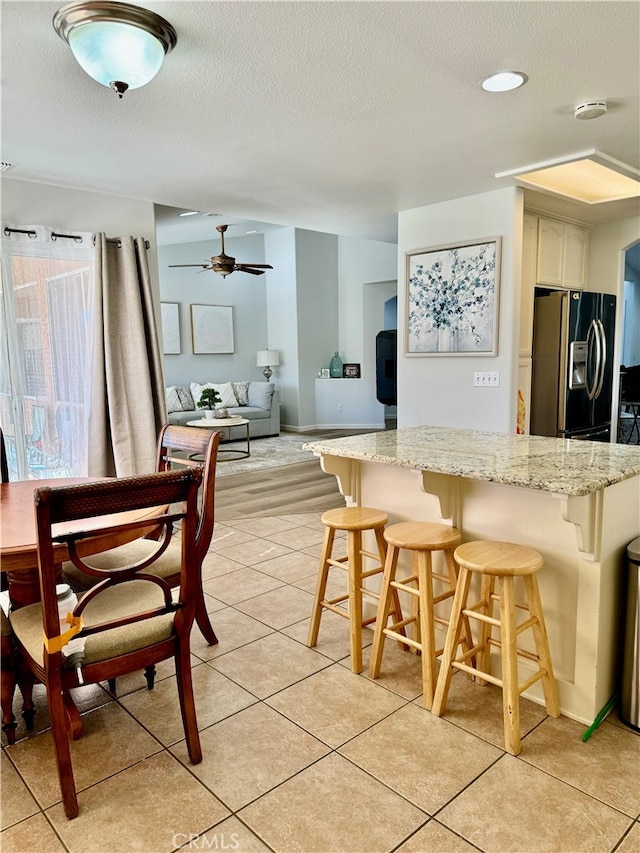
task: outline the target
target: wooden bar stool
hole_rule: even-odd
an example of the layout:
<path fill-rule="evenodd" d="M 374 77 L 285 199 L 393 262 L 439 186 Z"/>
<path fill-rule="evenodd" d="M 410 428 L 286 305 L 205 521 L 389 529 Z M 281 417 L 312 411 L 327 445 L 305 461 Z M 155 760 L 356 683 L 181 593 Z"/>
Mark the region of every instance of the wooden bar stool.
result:
<path fill-rule="evenodd" d="M 308 637 L 308 646 L 313 647 L 317 642 L 322 612 L 326 609 L 350 620 L 351 671 L 358 673 L 362 671 L 362 627 L 375 622 L 376 616 L 363 621 L 362 606 L 362 594 L 378 599 L 380 594 L 363 586 L 364 579 L 383 572 L 386 553 L 386 544 L 382 533 L 388 520 L 387 514 L 379 510 L 365 507 L 349 507 L 329 510 L 322 515 L 321 520 L 326 528 Z M 326 590 L 329 571 L 333 567 L 348 571 L 348 593 L 332 599 L 326 600 Z M 336 530 L 347 531 L 348 552 L 346 557 L 331 558 Z M 377 554 L 362 549 L 362 535 L 364 531 L 373 531 L 376 539 Z M 363 555 L 372 559 L 378 564 L 373 568 L 363 572 Z M 401 620 L 400 604 L 396 593 L 394 601 L 394 611 Z M 348 599 L 349 605 L 348 610 L 338 605 Z"/>
<path fill-rule="evenodd" d="M 383 532 L 387 545 L 387 555 L 372 648 L 369 675 L 374 679 L 379 676 L 384 646 L 384 636 L 394 637 L 422 652 L 423 697 L 425 708 L 431 709 L 436 683 L 436 658 L 443 651 L 435 646 L 435 623 L 449 625 L 449 620 L 435 614 L 434 609 L 440 602 L 454 596 L 457 580 L 457 570 L 453 555 L 455 547 L 460 543 L 461 536 L 456 528 L 442 524 L 426 522 L 405 522 L 390 526 Z M 399 589 L 413 596 L 412 615 L 387 626 L 390 610 Z M 402 549 L 412 551 L 412 575 L 399 581 L 395 579 L 399 554 Z M 434 551 L 443 551 L 447 570 L 447 576 L 432 571 L 432 555 Z M 416 623 L 417 639 L 405 637 L 405 626 Z M 434 595 L 433 584 L 434 578 L 445 585 L 445 591 Z M 470 647 L 471 635 L 469 629 L 462 637 L 466 649 Z"/>
<path fill-rule="evenodd" d="M 440 716 L 445 709 L 453 668 L 475 675 L 478 683 L 490 682 L 502 687 L 505 748 L 510 754 L 517 755 L 521 751 L 519 694 L 541 679 L 547 713 L 555 718 L 560 715 L 559 704 L 536 574 L 544 562 L 538 551 L 508 542 L 476 541 L 459 546 L 453 555 L 461 569 L 432 709 L 433 715 Z M 457 639 L 465 617 L 478 620 L 481 625 L 479 643 L 456 658 Z M 471 606 L 466 606 L 472 572 L 482 574 L 480 600 Z M 518 655 L 537 663 L 537 671 L 519 685 L 518 680 Z M 502 680 L 489 674 L 491 646 L 499 646 L 502 657 Z M 517 648 L 517 636 L 528 628 L 532 629 L 536 653 Z M 526 604 L 515 602 L 514 581 L 515 577 L 522 577 L 526 596 Z M 527 611 L 530 617 L 516 625 L 516 607 Z M 499 601 L 500 619 L 491 617 L 495 601 Z M 500 640 L 491 636 L 493 626 L 500 629 Z M 476 666 L 467 663 L 475 654 Z M 497 578 L 499 594 L 493 593 Z"/>

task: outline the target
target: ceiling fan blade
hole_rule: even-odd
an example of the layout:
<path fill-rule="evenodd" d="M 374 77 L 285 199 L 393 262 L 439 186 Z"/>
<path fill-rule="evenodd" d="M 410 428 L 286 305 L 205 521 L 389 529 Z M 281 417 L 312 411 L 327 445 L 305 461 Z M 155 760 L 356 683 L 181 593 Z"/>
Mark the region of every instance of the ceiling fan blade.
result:
<path fill-rule="evenodd" d="M 274 269 L 271 265 L 266 264 L 250 263 L 245 263 L 241 264 L 236 264 L 237 267 L 243 267 L 247 266 L 256 269 Z"/>
<path fill-rule="evenodd" d="M 240 271 L 251 274 L 256 275 L 263 275 L 265 270 L 261 269 L 256 269 L 251 266 L 243 264 L 236 264 L 234 267 L 234 271 Z"/>
<path fill-rule="evenodd" d="M 167 265 L 171 268 L 188 267 L 199 267 L 203 269 L 211 268 L 209 264 L 205 264 L 199 263 L 201 264 L 183 264 Z"/>

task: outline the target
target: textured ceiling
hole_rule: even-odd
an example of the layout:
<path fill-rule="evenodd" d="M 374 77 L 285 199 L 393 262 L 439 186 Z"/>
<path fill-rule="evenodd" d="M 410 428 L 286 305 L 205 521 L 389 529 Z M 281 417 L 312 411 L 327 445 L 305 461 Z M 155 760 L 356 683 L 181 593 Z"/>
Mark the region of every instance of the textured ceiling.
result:
<path fill-rule="evenodd" d="M 395 241 L 397 211 L 511 185 L 511 179 L 495 179 L 494 173 L 594 148 L 639 169 L 640 165 L 640 3 L 634 2 L 217 2 L 145 2 L 141 4 L 167 18 L 177 30 L 178 44 L 153 82 L 119 99 L 84 73 L 50 23 L 59 3 L 2 0 L 2 160 L 16 164 L 5 179 L 26 179 L 123 195 L 184 209 L 218 212 L 236 222 L 243 219 Z M 528 85 L 504 96 L 482 92 L 477 83 L 488 73 L 510 67 L 528 73 Z M 570 206 L 580 218 L 610 218 L 639 209 L 628 205 Z M 608 115 L 592 121 L 577 121 L 573 115 L 576 104 L 593 99 L 608 101 Z"/>

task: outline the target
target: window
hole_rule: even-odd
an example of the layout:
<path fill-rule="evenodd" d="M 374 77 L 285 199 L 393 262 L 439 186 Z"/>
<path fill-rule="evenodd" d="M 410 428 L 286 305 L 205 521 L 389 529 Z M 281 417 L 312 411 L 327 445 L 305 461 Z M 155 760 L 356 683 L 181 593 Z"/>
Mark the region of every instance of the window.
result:
<path fill-rule="evenodd" d="M 0 422 L 5 438 L 11 479 L 82 476 L 87 474 L 87 402 L 90 338 L 90 288 L 91 264 L 90 235 L 84 234 L 74 241 L 52 241 L 46 229 L 38 228 L 27 233 L 9 232 L 2 241 L 2 278 L 0 298 L 0 331 L 3 341 L 0 351 Z"/>

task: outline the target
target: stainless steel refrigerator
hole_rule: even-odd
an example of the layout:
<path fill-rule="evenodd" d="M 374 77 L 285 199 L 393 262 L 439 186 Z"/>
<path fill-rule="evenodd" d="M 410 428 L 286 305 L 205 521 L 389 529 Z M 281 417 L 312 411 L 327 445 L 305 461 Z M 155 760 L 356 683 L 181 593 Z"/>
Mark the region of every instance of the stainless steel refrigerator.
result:
<path fill-rule="evenodd" d="M 604 441 L 609 441 L 611 434 L 611 416 L 614 336 L 616 297 L 609 294 L 536 289 L 534 304 L 533 354 L 530 434 Z"/>

